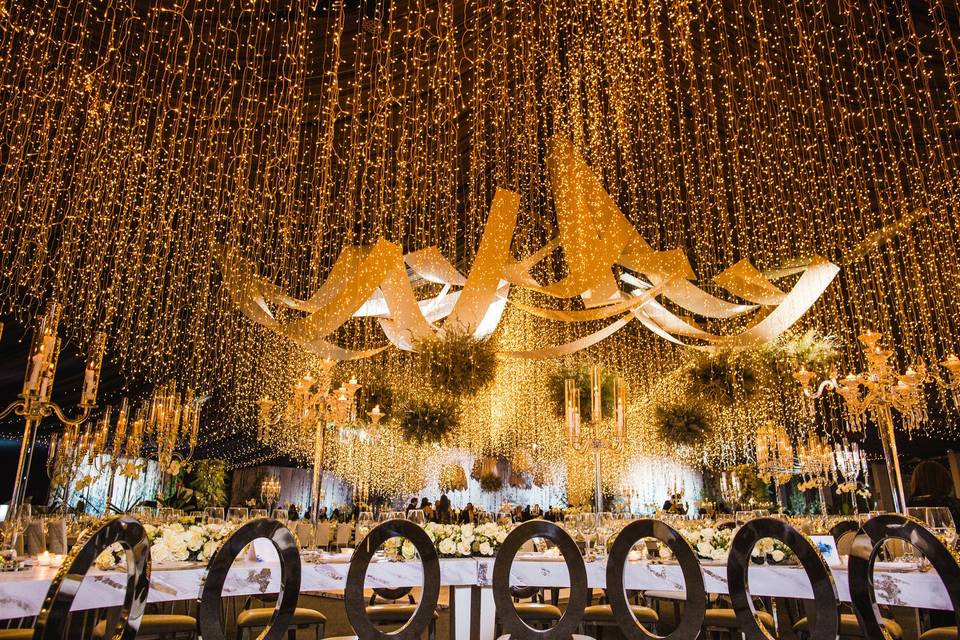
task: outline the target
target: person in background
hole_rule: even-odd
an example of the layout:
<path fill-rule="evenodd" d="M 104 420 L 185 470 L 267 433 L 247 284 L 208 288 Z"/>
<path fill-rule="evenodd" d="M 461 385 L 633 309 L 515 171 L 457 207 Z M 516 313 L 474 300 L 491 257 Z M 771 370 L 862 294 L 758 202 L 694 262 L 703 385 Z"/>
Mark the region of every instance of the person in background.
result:
<path fill-rule="evenodd" d="M 531 513 L 531 509 L 529 505 L 525 505 L 522 511 L 522 521 L 525 522 L 532 518 Z"/>
<path fill-rule="evenodd" d="M 340 517 L 339 509 L 338 508 L 334 508 L 331 515 L 330 519 L 331 521 L 338 522 Z"/>
<path fill-rule="evenodd" d="M 424 497 L 421 501 L 420 508 L 423 512 L 426 521 L 432 521 L 434 513 L 433 506 L 428 498 Z"/>
<path fill-rule="evenodd" d="M 299 519 L 299 513 L 297 508 L 295 504 L 290 503 L 288 510 L 288 520 L 295 521 Z"/>
<path fill-rule="evenodd" d="M 311 520 L 312 512 L 312 507 L 308 507 L 308 508 L 304 515 L 304 519 L 307 520 Z"/>
<path fill-rule="evenodd" d="M 86 504 L 84 498 L 79 498 L 75 504 L 74 510 L 76 514 L 85 515 L 86 513 Z"/>
<path fill-rule="evenodd" d="M 441 496 L 437 503 L 437 521 L 443 524 L 447 524 L 451 523 L 450 500 L 444 492 Z"/>
<path fill-rule="evenodd" d="M 665 501 L 663 505 L 662 510 L 667 513 L 672 512 L 674 506 L 672 501 L 673 495 Z"/>
<path fill-rule="evenodd" d="M 412 497 L 406 507 L 405 511 L 405 515 L 409 515 L 410 511 L 417 509 L 417 497 Z"/>
<path fill-rule="evenodd" d="M 474 523 L 475 517 L 475 510 L 474 506 L 472 502 L 468 502 L 464 508 L 460 513 L 459 520 L 458 518 L 460 524 L 465 524 Z"/>

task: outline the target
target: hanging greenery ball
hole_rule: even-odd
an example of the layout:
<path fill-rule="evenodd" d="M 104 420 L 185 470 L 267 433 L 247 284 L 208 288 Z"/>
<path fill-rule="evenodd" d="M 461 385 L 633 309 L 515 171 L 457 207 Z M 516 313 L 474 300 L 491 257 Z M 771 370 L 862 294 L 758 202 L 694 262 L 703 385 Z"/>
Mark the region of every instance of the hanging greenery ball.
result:
<path fill-rule="evenodd" d="M 406 439 L 422 443 L 428 443 L 441 442 L 457 426 L 459 418 L 457 404 L 450 399 L 418 399 L 409 402 L 402 413 L 400 420 L 400 427 Z"/>
<path fill-rule="evenodd" d="M 711 429 L 708 415 L 704 407 L 698 403 L 681 402 L 657 407 L 655 414 L 657 426 L 661 437 L 668 442 L 681 445 L 692 445 L 704 439 L 709 433 Z"/>
<path fill-rule="evenodd" d="M 493 382 L 497 368 L 497 359 L 495 347 L 487 340 L 480 340 L 468 333 L 448 330 L 442 338 L 431 339 L 420 342 L 416 347 L 423 377 L 434 389 L 456 396 L 472 396 Z"/>
<path fill-rule="evenodd" d="M 492 473 L 486 473 L 480 476 L 479 482 L 482 492 L 495 493 L 501 490 L 503 486 L 503 481 L 500 476 Z"/>

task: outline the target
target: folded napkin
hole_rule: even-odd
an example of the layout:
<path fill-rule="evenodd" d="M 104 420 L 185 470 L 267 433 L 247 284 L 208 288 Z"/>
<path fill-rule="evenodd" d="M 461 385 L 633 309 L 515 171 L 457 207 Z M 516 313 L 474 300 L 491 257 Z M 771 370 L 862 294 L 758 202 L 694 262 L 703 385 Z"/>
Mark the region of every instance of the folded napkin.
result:
<path fill-rule="evenodd" d="M 56 520 L 52 520 L 47 523 L 47 549 L 50 553 L 57 554 L 67 554 L 67 532 L 66 521 L 63 519 Z"/>
<path fill-rule="evenodd" d="M 26 554 L 31 556 L 36 555 L 46 550 L 45 533 L 43 523 L 39 521 L 31 521 L 26 527 L 24 533 L 24 550 Z"/>

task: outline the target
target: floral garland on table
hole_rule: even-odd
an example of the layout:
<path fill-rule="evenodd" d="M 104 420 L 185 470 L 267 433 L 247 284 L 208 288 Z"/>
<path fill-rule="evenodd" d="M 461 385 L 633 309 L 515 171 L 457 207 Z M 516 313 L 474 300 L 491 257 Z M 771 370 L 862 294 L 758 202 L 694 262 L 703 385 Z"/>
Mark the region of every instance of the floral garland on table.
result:
<path fill-rule="evenodd" d="M 441 557 L 494 556 L 509 533 L 508 528 L 492 523 L 477 525 L 468 524 L 460 525 L 446 525 L 434 523 L 429 523 L 423 528 Z M 409 560 L 415 558 L 416 550 L 412 542 L 404 538 L 394 537 L 385 542 L 385 549 L 388 556 L 397 559 Z"/>
<path fill-rule="evenodd" d="M 159 526 L 143 524 L 150 546 L 151 561 L 155 563 L 182 561 L 204 562 L 210 559 L 228 536 L 236 529 L 237 525 L 231 523 L 198 525 L 192 524 L 173 523 Z M 109 569 L 115 567 L 125 560 L 125 552 L 119 543 L 115 543 L 99 555 L 95 563 L 99 569 Z"/>
<path fill-rule="evenodd" d="M 714 561 L 726 561 L 729 554 L 730 547 L 734 532 L 730 529 L 717 529 L 713 527 L 692 527 L 680 529 L 681 535 L 691 546 L 699 558 Z M 772 564 L 778 564 L 790 561 L 796 556 L 789 547 L 779 540 L 771 538 L 764 538 L 758 541 L 751 553 L 752 560 L 756 563 L 768 562 Z"/>

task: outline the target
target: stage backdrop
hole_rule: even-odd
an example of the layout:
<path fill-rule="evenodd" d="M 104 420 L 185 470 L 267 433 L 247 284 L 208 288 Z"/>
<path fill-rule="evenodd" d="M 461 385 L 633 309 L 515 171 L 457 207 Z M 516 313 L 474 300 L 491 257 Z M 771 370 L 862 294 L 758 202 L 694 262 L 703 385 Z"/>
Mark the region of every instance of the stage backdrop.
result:
<path fill-rule="evenodd" d="M 308 469 L 273 466 L 259 466 L 236 469 L 233 473 L 230 504 L 234 506 L 245 506 L 248 500 L 253 499 L 262 507 L 260 487 L 263 480 L 270 477 L 278 477 L 281 485 L 281 494 L 269 508 L 287 507 L 291 504 L 296 505 L 302 517 L 311 504 L 311 494 L 312 471 Z M 330 472 L 324 472 L 322 481 L 323 505 L 329 512 L 350 502 L 352 498 L 352 488 L 344 483 Z"/>

